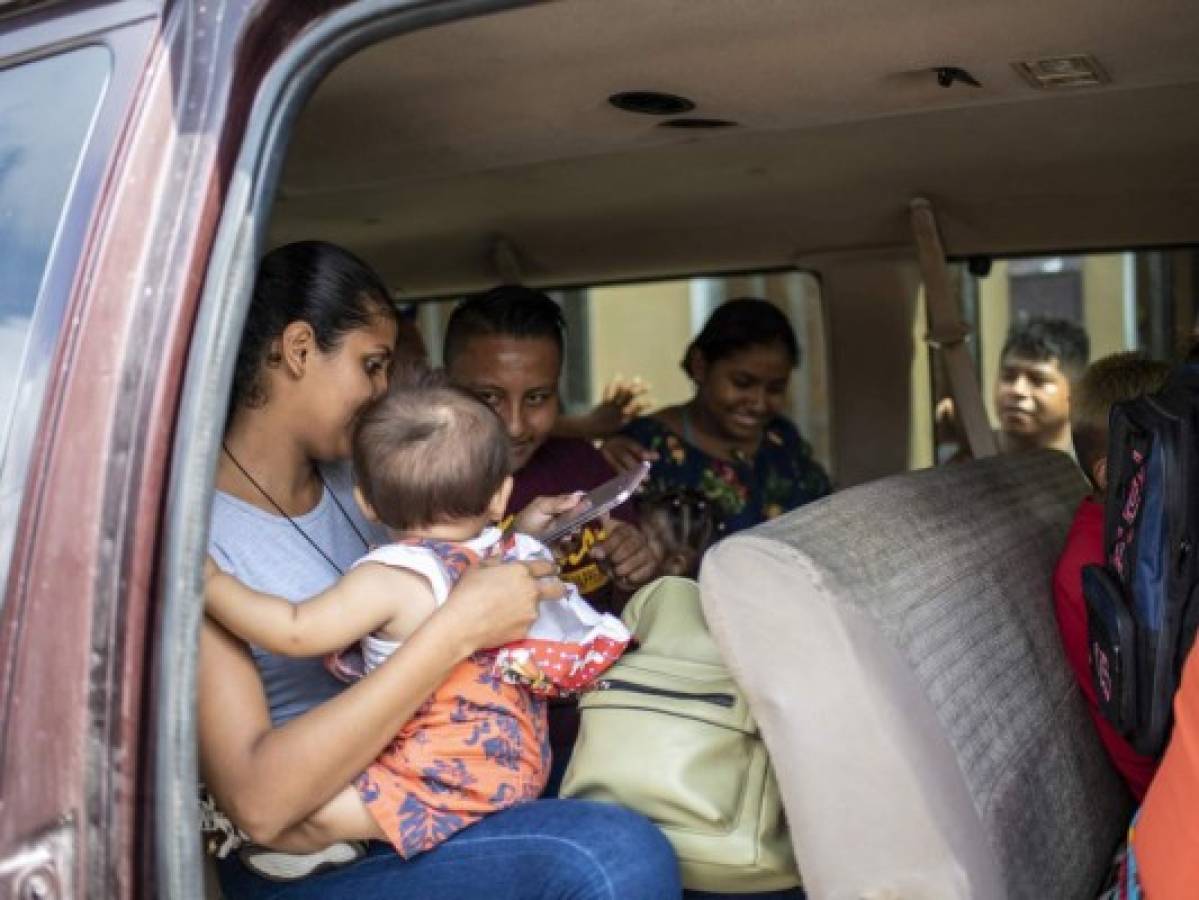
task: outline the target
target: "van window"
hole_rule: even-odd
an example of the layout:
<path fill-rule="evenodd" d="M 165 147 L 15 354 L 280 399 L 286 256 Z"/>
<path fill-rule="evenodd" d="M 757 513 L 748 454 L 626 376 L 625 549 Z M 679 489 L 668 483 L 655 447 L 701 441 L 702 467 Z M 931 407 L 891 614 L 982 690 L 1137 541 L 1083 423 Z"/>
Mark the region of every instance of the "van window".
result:
<path fill-rule="evenodd" d="M 564 411 L 576 414 L 601 401 L 605 386 L 616 377 L 639 377 L 649 384 L 652 409 L 680 403 L 691 397 L 691 386 L 680 365 L 686 348 L 713 310 L 724 301 L 740 297 L 758 297 L 775 303 L 788 315 L 801 346 L 802 364 L 791 380 L 788 414 L 811 445 L 816 459 L 828 470 L 832 461 L 825 327 L 819 280 L 808 272 L 777 272 L 755 274 L 656 281 L 548 292 L 562 306 L 568 330 L 561 388 Z M 433 361 L 438 364 L 445 324 L 456 300 L 417 303 L 415 311 Z"/>
<path fill-rule="evenodd" d="M 66 297 L 44 297 L 42 289 L 83 152 L 108 80 L 112 57 L 107 47 L 89 46 L 0 70 L 0 505 L 7 520 L 23 487 L 23 472 L 12 471 L 20 454 L 10 452 L 19 407 L 21 425 L 32 430 L 44 391 Z M 6 577 L 14 520 L 0 527 L 0 582 Z"/>
<path fill-rule="evenodd" d="M 1196 288 L 1199 283 L 1199 251 L 1194 248 L 1070 255 L 1066 254 L 997 259 L 986 268 L 962 263 L 951 272 L 958 287 L 963 321 L 971 331 L 969 342 L 986 408 L 993 423 L 997 423 L 993 392 L 1008 329 L 1015 323 L 1033 317 L 1063 318 L 1081 326 L 1089 336 L 1091 361 L 1122 351 L 1138 350 L 1158 360 L 1180 360 L 1196 336 Z M 912 384 L 915 416 L 910 457 L 914 469 L 943 460 L 958 448 L 952 436 L 934 431 L 935 408 L 949 394 L 945 373 L 935 354 L 930 358 L 921 341 L 926 329 L 922 297 L 915 327 L 916 348 Z"/>

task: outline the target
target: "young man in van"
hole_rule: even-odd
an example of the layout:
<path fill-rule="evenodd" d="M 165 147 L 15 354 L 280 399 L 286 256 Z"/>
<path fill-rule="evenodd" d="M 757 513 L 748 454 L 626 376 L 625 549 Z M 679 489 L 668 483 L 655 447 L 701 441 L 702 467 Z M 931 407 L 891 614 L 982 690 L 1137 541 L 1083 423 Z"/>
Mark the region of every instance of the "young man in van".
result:
<path fill-rule="evenodd" d="M 1073 454 L 1069 416 L 1072 385 L 1082 374 L 1089 358 L 1089 339 L 1084 329 L 1067 319 L 1034 317 L 1013 323 L 1005 340 L 994 388 L 994 405 L 999 418 L 998 447 L 1001 453 L 1047 448 Z M 945 428 L 950 435 L 958 430 L 952 400 L 946 397 L 936 407 L 937 429 Z M 971 458 L 963 439 L 960 435 L 948 442 L 943 455 L 939 447 L 938 458 L 958 462 Z"/>
<path fill-rule="evenodd" d="M 463 302 L 454 311 L 447 325 L 443 357 L 450 378 L 491 407 L 503 421 L 510 440 L 510 453 L 515 482 L 509 509 L 519 510 L 537 497 L 591 490 L 615 475 L 596 449 L 586 440 L 551 436 L 559 417 L 559 381 L 563 356 L 565 321 L 559 308 L 545 293 L 521 286 L 501 286 Z M 617 509 L 612 522 L 585 528 L 574 551 L 567 555 L 561 576 L 576 585 L 589 602 L 618 614 L 620 598 L 656 576 L 659 561 L 638 528 L 630 503 Z"/>
<path fill-rule="evenodd" d="M 1072 449 L 1070 419 L 1072 385 L 1082 374 L 1089 356 L 1089 339 L 1084 329 L 1075 323 L 1064 319 L 1035 317 L 1015 324 L 1010 329 L 1003 348 L 995 388 L 994 402 L 1000 425 L 999 439 L 1001 453 L 1049 447 L 1070 453 Z"/>
<path fill-rule="evenodd" d="M 462 302 L 453 312 L 446 328 L 443 357 L 450 379 L 491 407 L 503 422 L 509 438 L 514 484 L 508 506 L 509 512 L 522 509 L 535 498 L 593 489 L 616 474 L 587 440 L 551 436 L 559 415 L 559 380 L 563 358 L 565 323 L 560 309 L 546 294 L 522 286 L 501 286 Z M 601 611 L 618 614 L 630 593 L 658 574 L 659 559 L 637 526 L 631 503 L 616 508 L 611 519 L 590 524 L 563 550 L 559 548 L 560 578 L 575 585 L 586 600 Z M 554 762 L 546 795 L 555 795 L 580 726 L 576 705 L 560 701 L 549 707 L 550 736 Z"/>
<path fill-rule="evenodd" d="M 1083 596 L 1081 574 L 1083 566 L 1103 563 L 1104 495 L 1107 483 L 1108 416 L 1112 405 L 1160 389 L 1171 371 L 1167 363 L 1151 360 L 1138 353 L 1122 353 L 1108 356 L 1090 366 L 1074 388 L 1070 411 L 1073 445 L 1079 462 L 1094 491 L 1080 503 L 1052 580 L 1055 612 L 1067 660 L 1077 679 L 1097 731 L 1111 759 L 1138 801 L 1143 798 L 1156 769 L 1158 760 L 1137 753 L 1100 712 L 1089 668 L 1086 603 Z"/>

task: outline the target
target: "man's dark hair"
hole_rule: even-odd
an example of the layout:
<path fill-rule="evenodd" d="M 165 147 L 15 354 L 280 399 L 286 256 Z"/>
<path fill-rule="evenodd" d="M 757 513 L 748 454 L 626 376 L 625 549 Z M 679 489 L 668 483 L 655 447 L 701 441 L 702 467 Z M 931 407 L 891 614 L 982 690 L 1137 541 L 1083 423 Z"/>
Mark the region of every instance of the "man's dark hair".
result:
<path fill-rule="evenodd" d="M 1089 338 L 1085 330 L 1075 322 L 1060 318 L 1032 317 L 1012 324 L 1002 350 L 1001 359 L 1006 358 L 1009 354 L 1036 361 L 1057 360 L 1059 368 L 1072 381 L 1080 377 L 1085 369 L 1089 358 Z"/>
<path fill-rule="evenodd" d="M 550 338 L 557 346 L 561 357 L 564 345 L 565 319 L 559 306 L 543 292 L 518 285 L 503 285 L 465 300 L 455 308 L 447 325 L 443 349 L 443 361 L 447 367 L 469 339 L 478 336 L 502 336 L 518 338 Z"/>
<path fill-rule="evenodd" d="M 358 485 L 382 522 L 393 530 L 402 531 L 481 515 L 510 472 L 508 440 L 498 416 L 466 392 L 448 385 L 443 374 L 417 370 L 398 376 L 389 392 L 366 407 L 357 420 L 353 437 L 353 460 Z"/>

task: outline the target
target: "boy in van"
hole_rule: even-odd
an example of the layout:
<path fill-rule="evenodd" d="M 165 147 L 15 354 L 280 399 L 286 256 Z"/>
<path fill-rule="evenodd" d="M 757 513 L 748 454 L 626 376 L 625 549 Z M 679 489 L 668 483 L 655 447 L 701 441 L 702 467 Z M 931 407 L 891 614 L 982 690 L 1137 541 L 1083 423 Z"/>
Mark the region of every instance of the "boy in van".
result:
<path fill-rule="evenodd" d="M 1089 338 L 1082 327 L 1066 319 L 1034 317 L 1012 325 L 1003 347 L 995 388 L 994 402 L 1000 425 L 999 443 L 1001 452 L 1048 448 L 1071 452 L 1071 406 L 1072 384 L 1082 375 L 1089 356 Z"/>
<path fill-rule="evenodd" d="M 240 638 L 267 651 L 288 656 L 320 656 L 359 640 L 367 672 L 381 664 L 446 600 L 451 588 L 468 568 L 484 560 L 510 561 L 552 558 L 546 547 L 524 534 L 504 534 L 493 525 L 502 517 L 512 488 L 507 437 L 497 416 L 469 395 L 425 375 L 413 386 L 396 389 L 365 408 L 354 428 L 355 496 L 366 517 L 387 526 L 393 542 L 374 548 L 326 592 L 297 603 L 253 590 L 209 563 L 205 593 L 207 614 Z M 273 847 L 287 854 L 317 854 L 322 847 L 352 840 L 388 840 L 405 859 L 426 851 L 489 813 L 540 796 L 550 765 L 544 697 L 585 688 L 620 655 L 630 635 L 618 618 L 599 614 L 568 586 L 565 599 L 543 603 L 526 639 L 464 660 L 405 725 L 393 743 L 344 791 L 301 823 L 283 833 Z M 251 846 L 241 859 L 253 871 L 276 880 L 310 873 L 296 870 L 298 858 Z"/>
<path fill-rule="evenodd" d="M 998 448 L 1001 453 L 1050 448 L 1072 454 L 1070 410 L 1073 383 L 1081 376 L 1089 358 L 1089 337 L 1081 326 L 1064 318 L 1032 317 L 1015 322 L 1009 330 L 1002 350 L 992 398 L 999 419 Z M 946 397 L 937 404 L 935 413 L 939 433 L 944 431 L 947 438 L 957 430 L 953 401 Z M 962 437 L 958 435 L 938 448 L 938 457 L 956 463 L 970 458 Z"/>
<path fill-rule="evenodd" d="M 1092 682 L 1088 658 L 1087 617 L 1081 577 L 1083 566 L 1103 563 L 1104 496 L 1107 483 L 1108 418 L 1112 405 L 1162 388 L 1172 367 L 1134 352 L 1114 354 L 1092 364 L 1076 384 L 1070 404 L 1070 423 L 1076 457 L 1094 492 L 1080 502 L 1053 578 L 1055 613 L 1067 660 L 1077 679 L 1092 718 L 1110 758 L 1139 802 L 1144 796 L 1157 765 L 1156 759 L 1137 753 L 1100 712 Z"/>

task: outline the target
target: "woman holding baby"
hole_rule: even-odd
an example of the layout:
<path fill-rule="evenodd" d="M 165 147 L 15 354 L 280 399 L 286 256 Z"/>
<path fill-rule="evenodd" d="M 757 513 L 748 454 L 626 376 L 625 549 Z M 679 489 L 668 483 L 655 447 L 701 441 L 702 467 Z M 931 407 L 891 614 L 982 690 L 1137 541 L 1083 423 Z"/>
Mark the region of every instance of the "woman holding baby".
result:
<path fill-rule="evenodd" d="M 348 464 L 351 430 L 361 408 L 385 391 L 398 328 L 394 310 L 378 277 L 350 253 L 328 244 L 308 242 L 278 248 L 263 259 L 238 357 L 212 512 L 210 552 L 216 565 L 250 588 L 296 602 L 319 594 L 340 579 L 369 548 L 388 539 L 357 507 Z M 537 617 L 539 605 L 563 594 L 551 563 L 534 560 L 472 567 L 458 580 L 446 598 L 372 673 L 347 687 L 328 674 L 319 659 L 291 659 L 253 648 L 207 619 L 201 632 L 198 724 L 202 775 L 215 803 L 255 845 L 268 846 L 337 796 L 374 761 L 458 665 L 479 651 L 521 639 Z M 497 811 L 408 860 L 383 843 L 372 843 L 361 858 L 353 846 L 337 853 L 300 856 L 253 870 L 255 855 L 229 851 L 217 866 L 227 900 L 250 898 L 426 897 L 553 898 L 667 898 L 681 894 L 673 852 L 661 834 L 645 819 L 616 807 L 579 801 L 532 800 Z M 524 517 L 522 530 L 533 531 L 557 508 L 545 502 Z"/>

